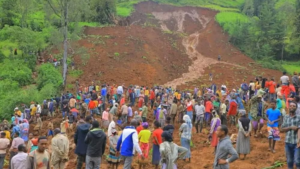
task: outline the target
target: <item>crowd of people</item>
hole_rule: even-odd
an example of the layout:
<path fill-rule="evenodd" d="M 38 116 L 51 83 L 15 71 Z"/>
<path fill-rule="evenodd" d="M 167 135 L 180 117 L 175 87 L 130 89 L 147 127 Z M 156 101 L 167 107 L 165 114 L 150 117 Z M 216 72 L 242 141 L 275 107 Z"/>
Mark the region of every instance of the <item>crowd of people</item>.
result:
<path fill-rule="evenodd" d="M 122 85 L 118 86 L 105 84 L 100 85 L 93 82 L 88 86 L 80 85 L 77 79 L 76 84 L 76 94 L 68 92 L 59 96 L 52 96 L 48 99 L 44 100 L 42 104 L 32 101 L 29 106 L 24 104 L 15 108 L 11 120 L 4 119 L 0 126 L 1 133 L 0 144 L 0 168 L 2 168 L 8 151 L 9 153 L 9 169 L 50 169 L 50 165 L 55 169 L 64 169 L 69 161 L 69 149 L 70 143 L 69 139 L 74 131 L 75 154 L 77 155 L 76 168 L 81 169 L 85 163 L 85 169 L 99 169 L 103 160 L 107 160 L 111 168 L 118 168 L 121 162 L 124 169 L 130 169 L 133 161 L 138 160 L 139 168 L 145 168 L 150 161 L 156 168 L 171 169 L 177 168 L 177 160 L 182 159 L 188 163 L 192 158 L 191 147 L 194 134 L 203 133 L 203 129 L 207 129 L 208 133 L 207 140 L 214 149 L 215 158 L 213 164 L 214 169 L 229 168 L 229 163 L 238 159 L 245 160 L 251 149 L 250 140 L 251 135 L 258 138 L 263 139 L 263 125 L 267 124 L 269 151 L 276 153 L 276 141 L 280 140 L 280 132 L 285 133 L 285 148 L 288 168 L 292 169 L 294 165 L 300 169 L 299 151 L 300 141 L 300 99 L 299 94 L 300 82 L 299 75 L 295 73 L 291 80 L 284 71 L 279 83 L 275 82 L 274 78 L 270 79 L 259 77 L 249 83 L 244 82 L 239 86 L 230 90 L 224 85 L 218 86 L 214 83 L 206 88 L 199 88 L 195 87 L 193 91 L 182 91 L 167 87 L 157 86 L 151 87 L 132 85 L 126 87 Z M 229 130 L 237 126 L 239 132 L 228 137 Z M 55 117 L 62 117 L 59 127 L 52 121 Z M 180 143 L 174 143 L 173 138 L 179 131 Z M 139 152 L 135 159 L 135 151 Z M 107 158 L 101 157 L 108 153 Z M 47 145 L 51 139 L 50 146 Z"/>

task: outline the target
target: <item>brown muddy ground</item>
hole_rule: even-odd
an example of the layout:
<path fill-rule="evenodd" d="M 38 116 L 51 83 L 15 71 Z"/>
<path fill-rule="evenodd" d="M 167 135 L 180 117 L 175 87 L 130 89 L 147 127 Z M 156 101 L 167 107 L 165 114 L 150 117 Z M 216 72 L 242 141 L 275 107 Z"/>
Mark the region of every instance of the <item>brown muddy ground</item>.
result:
<path fill-rule="evenodd" d="M 84 34 L 81 40 L 71 43 L 75 52 L 74 56 L 75 64 L 79 70 L 83 70 L 84 73 L 78 78 L 82 85 L 86 85 L 93 81 L 112 84 L 118 84 L 125 83 L 125 85 L 135 84 L 151 86 L 155 84 L 162 84 L 170 86 L 176 86 L 181 89 L 192 89 L 196 86 L 210 86 L 212 82 L 207 79 L 210 72 L 214 75 L 213 82 L 219 85 L 224 84 L 231 88 L 239 86 L 244 79 L 253 81 L 255 76 L 274 77 L 277 81 L 281 73 L 273 70 L 265 69 L 243 54 L 237 49 L 229 43 L 229 37 L 223 32 L 221 28 L 214 19 L 216 12 L 207 9 L 191 7 L 177 7 L 166 5 L 157 4 L 153 2 L 143 2 L 135 6 L 136 10 L 130 18 L 130 26 L 125 27 L 116 26 L 101 28 L 85 28 Z M 251 137 L 251 153 L 245 161 L 238 160 L 230 165 L 230 169 L 259 169 L 270 166 L 276 161 L 285 162 L 284 151 L 284 137 L 276 146 L 276 153 L 274 154 L 268 151 L 268 144 L 266 127 L 263 127 L 265 138 L 257 138 Z M 199 134 L 193 133 L 193 138 L 192 159 L 190 164 L 179 160 L 179 169 L 211 169 L 214 160 L 213 149 L 206 142 L 207 138 L 207 134 Z M 71 148 L 70 155 L 70 160 L 68 168 L 75 168 L 76 157 Z M 174 135 L 176 144 L 180 143 L 177 129 Z M 106 169 L 108 166 L 104 159 L 101 168 Z M 236 134 L 237 129 L 231 128 L 230 134 Z M 75 78 L 68 78 L 68 83 L 74 83 Z M 137 160 L 133 163 L 133 168 L 137 169 Z M 218 54 L 222 56 L 221 62 L 217 61 Z M 150 164 L 146 168 L 153 168 Z M 179 128 L 179 124 L 177 124 L 175 129 Z M 72 139 L 72 133 L 69 138 Z"/>

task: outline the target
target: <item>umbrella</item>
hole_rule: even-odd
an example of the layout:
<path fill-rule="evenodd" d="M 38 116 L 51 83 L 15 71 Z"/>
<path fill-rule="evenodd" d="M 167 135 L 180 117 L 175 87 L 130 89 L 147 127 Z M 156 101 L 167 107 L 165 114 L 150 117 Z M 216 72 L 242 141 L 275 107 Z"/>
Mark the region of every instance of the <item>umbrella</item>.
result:
<path fill-rule="evenodd" d="M 75 108 L 73 108 L 69 111 L 78 113 L 78 110 Z"/>

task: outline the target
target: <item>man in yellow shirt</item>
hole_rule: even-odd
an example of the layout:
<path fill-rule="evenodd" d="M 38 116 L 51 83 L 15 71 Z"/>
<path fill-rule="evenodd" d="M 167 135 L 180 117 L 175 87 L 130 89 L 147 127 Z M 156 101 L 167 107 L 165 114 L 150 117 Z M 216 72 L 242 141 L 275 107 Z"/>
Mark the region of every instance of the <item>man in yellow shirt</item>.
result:
<path fill-rule="evenodd" d="M 19 117 L 21 117 L 21 113 L 22 113 L 17 106 L 14 110 L 15 114 Z"/>
<path fill-rule="evenodd" d="M 148 105 L 149 98 L 150 92 L 147 86 L 144 92 L 145 98 L 144 97 L 145 105 Z"/>

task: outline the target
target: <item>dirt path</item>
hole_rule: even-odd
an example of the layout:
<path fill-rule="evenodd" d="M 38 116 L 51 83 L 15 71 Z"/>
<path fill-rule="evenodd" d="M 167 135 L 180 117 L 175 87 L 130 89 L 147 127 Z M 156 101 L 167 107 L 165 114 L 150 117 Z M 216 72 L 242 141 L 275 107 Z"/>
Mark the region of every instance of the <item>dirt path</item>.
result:
<path fill-rule="evenodd" d="M 168 82 L 163 85 L 175 87 L 184 83 L 192 81 L 202 76 L 205 68 L 211 65 L 221 63 L 234 66 L 241 67 L 238 65 L 220 61 L 210 58 L 203 56 L 197 49 L 199 42 L 199 36 L 208 32 L 210 23 L 213 18 L 207 17 L 203 15 L 200 16 L 194 9 L 190 12 L 185 12 L 180 10 L 173 12 L 152 12 L 152 15 L 157 19 L 158 19 L 160 24 L 163 31 L 171 31 L 165 22 L 171 21 L 176 23 L 177 28 L 175 28 L 175 31 L 185 33 L 185 29 L 184 24 L 187 16 L 191 18 L 194 22 L 198 21 L 202 25 L 202 29 L 183 38 L 182 43 L 185 49 L 186 53 L 193 62 L 189 67 L 188 73 L 183 73 L 181 77 Z"/>

